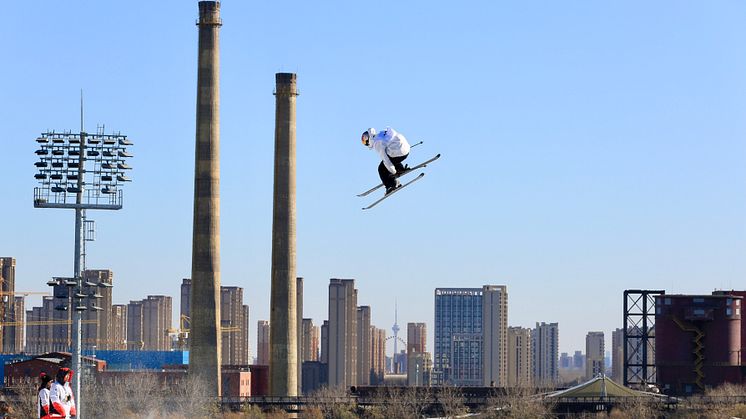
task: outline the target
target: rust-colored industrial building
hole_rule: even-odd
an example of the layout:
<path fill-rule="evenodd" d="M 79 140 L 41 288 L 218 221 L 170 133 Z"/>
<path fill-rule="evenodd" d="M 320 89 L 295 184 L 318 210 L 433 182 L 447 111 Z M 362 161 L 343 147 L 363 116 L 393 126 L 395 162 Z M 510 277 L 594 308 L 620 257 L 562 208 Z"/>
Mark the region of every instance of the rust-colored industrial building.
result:
<path fill-rule="evenodd" d="M 726 294 L 734 296 L 738 296 L 742 297 L 742 298 L 738 312 L 742 316 L 741 325 L 741 346 L 741 365 L 746 367 L 746 319 L 743 318 L 743 305 L 746 304 L 746 291 L 736 291 L 732 290 L 730 291 L 717 291 L 713 292 L 713 295 L 717 295 Z M 744 380 L 746 380 L 746 372 L 744 372 Z"/>
<path fill-rule="evenodd" d="M 64 367 L 71 368 L 71 354 L 66 352 L 52 352 L 22 361 L 9 363 L 4 366 L 4 387 L 9 388 L 26 385 L 27 383 L 38 384 L 38 377 L 43 372 L 48 374 L 54 376 L 60 368 Z M 81 358 L 83 365 L 97 373 L 103 372 L 106 368 L 106 361 L 85 356 Z"/>
<path fill-rule="evenodd" d="M 746 349 L 743 338 L 744 326 L 742 319 L 742 310 L 746 293 L 742 291 L 717 291 L 710 295 L 660 295 L 655 297 L 656 306 L 655 325 L 656 333 L 655 354 L 657 373 L 657 381 L 663 392 L 672 395 L 685 395 L 702 392 L 706 389 L 726 383 L 746 383 L 746 366 L 743 362 Z"/>

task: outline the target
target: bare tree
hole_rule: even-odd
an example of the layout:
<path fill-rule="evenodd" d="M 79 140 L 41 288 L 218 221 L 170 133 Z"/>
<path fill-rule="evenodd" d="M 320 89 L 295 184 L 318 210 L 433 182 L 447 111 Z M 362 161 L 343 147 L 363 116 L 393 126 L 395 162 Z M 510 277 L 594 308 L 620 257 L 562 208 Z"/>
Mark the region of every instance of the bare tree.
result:
<path fill-rule="evenodd" d="M 176 419 L 196 416 L 202 418 L 219 417 L 219 405 L 217 401 L 207 396 L 207 390 L 202 382 L 194 378 L 187 376 L 177 382 L 165 383 L 159 380 L 153 373 L 138 373 L 119 377 L 111 377 L 111 381 L 105 383 L 95 382 L 86 382 L 84 389 L 87 395 L 83 411 L 88 417 L 110 417 L 114 414 L 119 417 L 156 418 L 172 418 Z"/>
<path fill-rule="evenodd" d="M 355 411 L 356 407 L 349 396 L 343 389 L 325 387 L 316 391 L 312 397 L 316 401 L 308 407 L 316 408 L 322 412 L 324 418 L 341 419 L 352 418 L 356 418 Z"/>
<path fill-rule="evenodd" d="M 530 389 L 525 387 L 510 387 L 505 389 L 504 393 L 495 393 L 488 399 L 484 413 L 490 418 L 550 418 L 554 417 L 553 411 L 554 403 L 541 397 Z"/>
<path fill-rule="evenodd" d="M 208 396 L 209 392 L 205 382 L 192 375 L 188 375 L 176 385 L 169 387 L 165 392 L 167 396 L 166 401 L 171 403 L 162 403 L 166 409 L 161 413 L 174 412 L 182 414 L 188 417 L 197 417 L 206 418 L 217 417 L 220 409 L 220 405 L 218 401 L 212 397 Z"/>
<path fill-rule="evenodd" d="M 625 397 L 622 401 L 612 408 L 609 414 L 610 418 L 644 418 L 656 418 L 660 412 L 655 400 L 650 397 L 641 396 L 639 397 Z"/>
<path fill-rule="evenodd" d="M 38 387 L 34 380 L 30 378 L 24 380 L 18 385 L 13 388 L 14 397 L 10 397 L 6 400 L 0 400 L 0 415 L 5 414 L 9 418 L 22 418 L 35 417 L 37 413 Z"/>
<path fill-rule="evenodd" d="M 445 416 L 451 418 L 463 414 L 467 412 L 464 396 L 459 388 L 454 386 L 445 386 L 440 387 L 436 397 L 442 409 Z"/>
<path fill-rule="evenodd" d="M 384 417 L 391 418 L 398 418 L 411 417 L 411 413 L 407 404 L 407 398 L 402 390 L 398 388 L 388 387 L 382 387 L 379 391 L 376 399 L 383 413 Z"/>
<path fill-rule="evenodd" d="M 248 404 L 244 404 L 241 408 L 241 418 L 246 419 L 262 419 L 265 417 L 264 413 L 261 408 L 256 405 Z"/>
<path fill-rule="evenodd" d="M 89 381 L 84 382 L 83 392 L 87 393 L 81 410 L 89 417 L 107 417 L 114 413 L 121 417 L 131 417 L 135 416 L 146 417 L 152 413 L 159 411 L 163 396 L 161 387 L 153 374 L 145 373 L 140 373 L 119 377 L 111 377 L 111 381 L 104 383 Z"/>
<path fill-rule="evenodd" d="M 726 383 L 712 389 L 707 390 L 705 394 L 710 400 L 705 417 L 746 417 L 746 403 L 743 398 L 746 398 L 746 385 Z"/>
<path fill-rule="evenodd" d="M 319 407 L 315 406 L 306 406 L 301 413 L 300 416 L 301 419 L 324 419 L 324 413 Z"/>

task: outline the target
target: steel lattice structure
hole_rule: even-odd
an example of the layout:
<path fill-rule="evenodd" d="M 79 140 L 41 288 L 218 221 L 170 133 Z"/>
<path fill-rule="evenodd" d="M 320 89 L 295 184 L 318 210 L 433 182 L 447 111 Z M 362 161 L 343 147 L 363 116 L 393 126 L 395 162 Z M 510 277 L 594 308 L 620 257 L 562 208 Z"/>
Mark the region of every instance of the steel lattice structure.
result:
<path fill-rule="evenodd" d="M 100 133 L 94 134 L 65 132 L 60 134 L 53 131 L 43 133 L 36 140 L 40 148 L 34 152 L 39 158 L 35 165 L 39 171 L 34 177 L 40 182 L 34 191 L 34 206 L 38 208 L 60 208 L 107 209 L 116 210 L 122 208 L 122 194 L 121 185 L 130 180 L 125 173 L 132 168 L 127 165 L 125 160 L 133 156 L 127 152 L 126 147 L 132 145 L 125 135 Z M 78 203 L 78 194 L 81 198 Z"/>
<path fill-rule="evenodd" d="M 655 296 L 665 294 L 664 290 L 624 290 L 624 308 L 623 323 L 624 327 L 623 350 L 624 357 L 623 376 L 623 382 L 625 386 L 643 389 L 649 384 L 656 384 L 655 351 Z"/>

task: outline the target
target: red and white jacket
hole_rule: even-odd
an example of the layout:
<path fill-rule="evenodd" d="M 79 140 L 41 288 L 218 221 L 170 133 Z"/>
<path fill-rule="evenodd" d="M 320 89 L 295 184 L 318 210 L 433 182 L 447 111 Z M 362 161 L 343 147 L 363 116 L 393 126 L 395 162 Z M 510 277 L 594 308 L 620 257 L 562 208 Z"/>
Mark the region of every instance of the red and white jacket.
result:
<path fill-rule="evenodd" d="M 70 404 L 72 400 L 72 394 L 68 392 L 66 386 L 56 381 L 54 381 L 50 390 L 49 403 L 49 418 L 70 418 Z"/>
<path fill-rule="evenodd" d="M 68 405 L 69 407 L 69 416 L 71 417 L 75 417 L 77 416 L 76 405 L 74 396 L 70 382 L 66 382 L 65 385 L 64 385 L 70 397 Z"/>
<path fill-rule="evenodd" d="M 46 388 L 42 388 L 38 394 L 37 413 L 37 417 L 41 419 L 46 419 L 50 418 L 49 414 L 50 410 L 50 390 Z"/>

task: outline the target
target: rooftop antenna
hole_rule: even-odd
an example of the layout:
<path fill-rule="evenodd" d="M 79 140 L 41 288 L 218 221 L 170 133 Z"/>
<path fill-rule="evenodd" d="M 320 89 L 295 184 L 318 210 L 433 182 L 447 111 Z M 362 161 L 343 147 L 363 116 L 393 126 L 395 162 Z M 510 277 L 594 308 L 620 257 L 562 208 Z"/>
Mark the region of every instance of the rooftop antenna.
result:
<path fill-rule="evenodd" d="M 80 132 L 82 133 L 84 130 L 84 122 L 83 103 L 83 90 L 81 87 L 80 94 Z"/>

